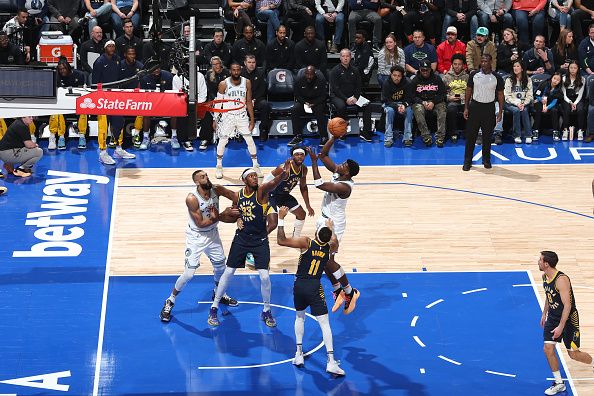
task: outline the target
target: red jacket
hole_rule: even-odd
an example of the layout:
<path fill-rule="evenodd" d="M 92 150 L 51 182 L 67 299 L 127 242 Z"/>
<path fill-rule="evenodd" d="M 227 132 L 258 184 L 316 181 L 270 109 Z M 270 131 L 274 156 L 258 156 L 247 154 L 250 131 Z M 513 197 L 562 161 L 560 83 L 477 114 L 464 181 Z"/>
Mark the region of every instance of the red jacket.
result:
<path fill-rule="evenodd" d="M 537 11 L 543 10 L 548 0 L 513 0 L 512 5 L 512 10 L 521 10 L 529 12 L 533 10 L 539 10 Z"/>
<path fill-rule="evenodd" d="M 446 40 L 437 46 L 437 59 L 438 57 L 437 71 L 442 74 L 446 74 L 450 70 L 451 64 L 451 59 L 454 54 L 462 54 L 465 58 L 466 54 L 466 44 L 457 39 L 455 43 L 452 47 Z"/>

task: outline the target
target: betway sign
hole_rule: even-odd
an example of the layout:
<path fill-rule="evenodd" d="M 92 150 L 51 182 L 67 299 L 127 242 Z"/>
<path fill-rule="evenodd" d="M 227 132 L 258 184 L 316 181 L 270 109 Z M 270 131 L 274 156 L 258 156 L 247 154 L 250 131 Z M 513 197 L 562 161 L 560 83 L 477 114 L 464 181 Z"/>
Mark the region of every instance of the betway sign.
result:
<path fill-rule="evenodd" d="M 76 103 L 76 114 L 104 115 L 139 116 L 155 116 L 178 117 L 185 117 L 187 113 L 186 94 L 179 92 L 107 91 L 99 90 L 77 98 Z"/>

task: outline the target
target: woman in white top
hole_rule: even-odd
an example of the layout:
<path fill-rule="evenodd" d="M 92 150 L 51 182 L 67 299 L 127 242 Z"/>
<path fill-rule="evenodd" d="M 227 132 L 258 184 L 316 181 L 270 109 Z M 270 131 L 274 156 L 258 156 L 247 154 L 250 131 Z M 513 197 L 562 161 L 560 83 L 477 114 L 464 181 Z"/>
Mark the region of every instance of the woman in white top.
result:
<path fill-rule="evenodd" d="M 403 50 L 396 45 L 396 40 L 394 35 L 391 33 L 385 38 L 385 44 L 378 54 L 378 67 L 377 76 L 380 87 L 383 86 L 384 82 L 390 77 L 390 70 L 392 66 L 399 65 L 404 68 L 405 66 L 405 55 Z"/>
<path fill-rule="evenodd" d="M 578 129 L 578 140 L 583 140 L 586 121 L 585 113 L 586 114 L 584 102 L 582 101 L 585 85 L 585 80 L 581 75 L 579 66 L 576 59 L 569 64 L 567 74 L 563 80 L 563 85 L 562 89 L 564 98 L 562 105 L 563 123 L 563 127 L 562 140 L 568 140 L 569 136 L 573 137 L 573 133 L 570 133 L 577 125 Z"/>
<path fill-rule="evenodd" d="M 512 74 L 506 79 L 504 88 L 505 104 L 505 109 L 511 112 L 513 116 L 513 133 L 515 144 L 521 144 L 522 140 L 521 136 L 523 135 L 527 144 L 532 144 L 532 130 L 529 111 L 529 108 L 533 100 L 533 94 L 532 81 L 527 75 L 526 71 L 521 61 L 518 59 L 512 63 Z"/>

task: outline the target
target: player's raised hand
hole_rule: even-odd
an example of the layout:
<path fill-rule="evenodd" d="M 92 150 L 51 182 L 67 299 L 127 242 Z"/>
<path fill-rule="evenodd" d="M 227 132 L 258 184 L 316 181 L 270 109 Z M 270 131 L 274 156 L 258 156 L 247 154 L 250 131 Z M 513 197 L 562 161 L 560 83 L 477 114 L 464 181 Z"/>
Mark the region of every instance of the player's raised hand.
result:
<path fill-rule="evenodd" d="M 289 208 L 285 206 L 283 206 L 279 208 L 279 212 L 278 215 L 279 219 L 284 219 L 289 211 Z"/>
<path fill-rule="evenodd" d="M 332 219 L 328 218 L 325 223 L 327 227 L 331 230 L 335 229 L 334 228 L 334 224 Z"/>
<path fill-rule="evenodd" d="M 317 161 L 318 158 L 317 153 L 314 147 L 308 146 L 305 149 L 308 154 L 309 155 L 312 162 Z"/>
<path fill-rule="evenodd" d="M 283 173 L 288 174 L 290 170 L 292 158 L 288 158 L 285 162 L 283 168 Z"/>

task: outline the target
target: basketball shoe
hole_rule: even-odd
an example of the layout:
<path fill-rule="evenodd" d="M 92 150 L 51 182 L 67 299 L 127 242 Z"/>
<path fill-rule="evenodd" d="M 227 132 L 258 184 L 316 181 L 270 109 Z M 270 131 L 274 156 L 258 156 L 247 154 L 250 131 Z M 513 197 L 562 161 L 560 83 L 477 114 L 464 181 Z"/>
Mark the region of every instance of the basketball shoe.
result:
<path fill-rule="evenodd" d="M 296 352 L 294 359 L 292 360 L 292 364 L 296 366 L 304 366 L 304 356 L 303 352 Z"/>
<path fill-rule="evenodd" d="M 237 300 L 236 300 L 233 298 L 232 298 L 225 293 L 221 298 L 220 303 L 231 307 L 235 307 L 239 305 Z M 212 300 L 213 301 L 214 301 L 216 293 L 213 289 Z"/>
<path fill-rule="evenodd" d="M 209 313 L 208 319 L 207 321 L 209 325 L 214 326 L 218 326 L 220 323 L 218 319 L 217 314 L 218 309 L 214 307 L 211 307 Z"/>
<path fill-rule="evenodd" d="M 345 374 L 344 370 L 343 370 L 339 367 L 339 363 L 336 360 L 332 359 L 333 360 L 328 359 L 326 370 L 329 373 L 340 376 L 344 376 Z"/>
<path fill-rule="evenodd" d="M 360 292 L 357 289 L 353 288 L 352 289 L 351 293 L 345 295 L 344 315 L 345 314 L 349 314 L 354 310 L 356 306 L 356 302 L 360 296 Z"/>
<path fill-rule="evenodd" d="M 175 304 L 168 299 L 165 302 L 163 307 L 160 313 L 160 320 L 163 322 L 169 322 L 171 319 L 171 311 L 174 305 Z"/>
<path fill-rule="evenodd" d="M 558 383 L 555 381 L 553 381 L 552 385 L 543 392 L 547 395 L 556 395 L 557 393 L 564 392 L 566 389 L 564 382 Z"/>
<path fill-rule="evenodd" d="M 261 313 L 261 318 L 265 323 L 268 327 L 276 327 L 276 321 L 273 317 L 271 312 L 270 310 Z"/>
<path fill-rule="evenodd" d="M 338 310 L 345 300 L 345 294 L 342 288 L 336 289 L 333 293 L 334 304 L 332 308 L 332 312 L 336 312 Z"/>

